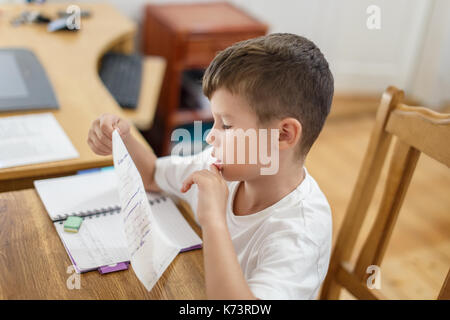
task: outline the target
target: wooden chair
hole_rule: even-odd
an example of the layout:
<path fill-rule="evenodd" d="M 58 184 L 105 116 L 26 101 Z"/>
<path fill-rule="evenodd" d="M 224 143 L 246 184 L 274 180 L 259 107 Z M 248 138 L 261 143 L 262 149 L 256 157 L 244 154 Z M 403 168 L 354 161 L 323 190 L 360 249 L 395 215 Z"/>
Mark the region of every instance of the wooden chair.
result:
<path fill-rule="evenodd" d="M 127 118 L 129 120 L 140 130 L 144 131 L 149 129 L 152 125 L 160 94 L 166 67 L 166 61 L 164 58 L 157 56 L 147 56 L 144 58 L 143 65 L 141 87 L 137 109 L 121 109 Z"/>
<path fill-rule="evenodd" d="M 370 265 L 380 266 L 396 221 L 398 214 L 421 152 L 450 167 L 450 114 L 441 114 L 422 107 L 412 107 L 401 103 L 404 93 L 394 87 L 390 87 L 384 92 L 376 117 L 376 121 L 351 199 L 331 257 L 328 273 L 322 287 L 320 299 L 338 299 L 342 288 L 346 289 L 358 299 L 385 299 L 378 289 L 368 289 L 367 280 L 372 275 L 365 272 Z M 397 138 L 395 142 L 387 178 L 377 215 L 353 268 L 348 264 L 363 223 L 383 166 L 393 136 Z M 450 271 L 437 298 L 441 299 L 450 299 Z"/>

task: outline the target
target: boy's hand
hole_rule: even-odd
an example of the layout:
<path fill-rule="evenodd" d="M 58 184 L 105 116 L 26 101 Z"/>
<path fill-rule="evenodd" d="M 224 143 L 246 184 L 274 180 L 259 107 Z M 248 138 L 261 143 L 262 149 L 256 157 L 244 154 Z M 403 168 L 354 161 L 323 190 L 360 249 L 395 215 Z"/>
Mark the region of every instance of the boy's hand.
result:
<path fill-rule="evenodd" d="M 226 225 L 226 208 L 228 196 L 228 188 L 226 183 L 217 167 L 213 165 L 210 165 L 210 170 L 203 170 L 192 173 L 183 183 L 181 190 L 182 193 L 187 192 L 193 184 L 197 184 L 199 190 L 197 212 L 199 222 L 202 227 L 211 224 L 221 224 Z"/>
<path fill-rule="evenodd" d="M 90 147 L 96 154 L 105 156 L 112 154 L 112 133 L 114 129 L 118 129 L 121 137 L 125 142 L 126 138 L 130 135 L 130 124 L 126 120 L 122 119 L 115 115 L 111 114 L 103 114 L 93 122 L 90 129 L 88 134 L 88 138 L 87 142 Z"/>

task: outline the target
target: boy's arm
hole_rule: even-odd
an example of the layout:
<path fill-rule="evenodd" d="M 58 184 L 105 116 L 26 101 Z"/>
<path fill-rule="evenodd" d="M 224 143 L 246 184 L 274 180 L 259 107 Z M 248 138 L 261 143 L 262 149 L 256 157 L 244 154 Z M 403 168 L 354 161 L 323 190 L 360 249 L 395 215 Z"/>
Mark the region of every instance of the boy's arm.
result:
<path fill-rule="evenodd" d="M 238 261 L 228 230 L 227 224 L 218 224 L 202 225 L 203 245 L 205 273 L 206 292 L 209 299 L 220 299 L 227 300 L 231 299 L 250 300 L 256 299 L 249 287 L 245 279 Z M 219 213 L 224 215 L 226 213 Z"/>
<path fill-rule="evenodd" d="M 127 149 L 131 156 L 140 174 L 143 181 L 144 187 L 146 191 L 160 192 L 161 190 L 157 184 L 154 178 L 156 163 L 157 158 L 154 152 L 151 148 L 145 148 L 132 134 L 128 134 L 124 140 L 124 144 L 126 145 Z"/>
<path fill-rule="evenodd" d="M 118 129 L 119 133 L 139 172 L 143 181 L 145 190 L 150 191 L 161 191 L 155 182 L 154 176 L 155 170 L 156 156 L 151 148 L 147 148 L 133 137 L 130 131 L 130 123 L 114 114 L 103 114 L 93 121 L 89 130 L 87 142 L 90 147 L 96 154 L 105 156 L 112 154 L 112 134 L 114 129 Z"/>
<path fill-rule="evenodd" d="M 211 165 L 209 170 L 203 170 L 192 173 L 183 183 L 181 192 L 187 192 L 193 184 L 197 185 L 199 190 L 197 210 L 198 220 L 202 227 L 205 274 L 206 291 L 208 299 L 256 299 L 249 287 L 243 274 L 236 255 L 228 229 L 226 219 L 226 213 L 228 193 L 228 187 L 217 167 Z"/>
<path fill-rule="evenodd" d="M 183 156 L 175 155 L 161 157 L 157 158 L 155 166 L 154 177 L 155 184 L 163 191 L 187 202 L 191 206 L 196 222 L 198 222 L 196 213 L 197 211 L 197 194 L 196 190 L 186 193 L 181 192 L 180 189 L 183 181 L 191 174 L 196 171 L 201 170 L 207 167 L 208 163 L 212 161 L 211 154 L 211 148 L 208 148 L 203 151 L 194 155 Z"/>

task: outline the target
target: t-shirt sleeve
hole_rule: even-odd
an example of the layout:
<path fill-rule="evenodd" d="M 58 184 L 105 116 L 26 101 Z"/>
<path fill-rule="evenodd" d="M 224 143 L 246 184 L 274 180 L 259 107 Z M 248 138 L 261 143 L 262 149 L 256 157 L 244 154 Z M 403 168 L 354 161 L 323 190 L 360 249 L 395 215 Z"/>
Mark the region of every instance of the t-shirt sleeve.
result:
<path fill-rule="evenodd" d="M 156 162 L 155 174 L 154 178 L 159 188 L 165 192 L 180 198 L 188 202 L 193 208 L 194 202 L 194 195 L 193 190 L 197 186 L 193 186 L 188 192 L 184 193 L 180 191 L 183 181 L 192 173 L 196 171 L 206 169 L 211 161 L 212 157 L 211 156 L 212 148 L 210 147 L 193 156 L 169 156 L 158 158 Z"/>
<path fill-rule="evenodd" d="M 258 256 L 258 262 L 256 267 L 251 273 L 247 281 L 248 285 L 255 296 L 260 299 L 293 299 L 297 300 L 304 299 L 315 299 L 322 281 L 321 277 L 319 273 L 320 253 L 319 247 L 313 242 L 307 238 L 297 234 L 288 232 L 269 237 L 263 243 Z"/>

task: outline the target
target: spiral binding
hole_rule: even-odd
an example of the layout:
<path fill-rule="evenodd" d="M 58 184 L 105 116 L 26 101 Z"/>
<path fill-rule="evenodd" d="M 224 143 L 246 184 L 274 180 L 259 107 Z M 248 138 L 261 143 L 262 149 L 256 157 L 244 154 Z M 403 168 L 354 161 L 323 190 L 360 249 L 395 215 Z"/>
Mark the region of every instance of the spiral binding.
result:
<path fill-rule="evenodd" d="M 165 196 L 160 196 L 162 197 L 159 197 L 155 199 L 153 200 L 155 201 L 149 200 L 150 205 L 154 205 L 155 203 L 159 203 L 157 204 L 161 203 L 161 199 L 164 203 L 167 200 Z"/>
<path fill-rule="evenodd" d="M 82 211 L 78 212 L 74 212 L 70 214 L 66 214 L 58 215 L 56 217 L 55 222 L 60 222 L 60 224 L 70 216 L 75 216 L 84 218 L 88 217 L 91 219 L 95 217 L 105 216 L 109 214 L 110 215 L 116 214 L 120 213 L 122 207 L 118 206 L 109 206 L 111 207 L 102 208 L 94 210 Z M 158 203 L 158 204 L 167 200 L 165 196 L 161 196 L 153 200 L 149 200 L 150 205 L 152 206 Z"/>

